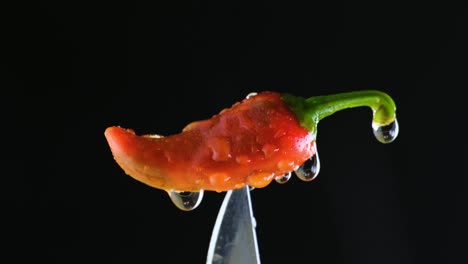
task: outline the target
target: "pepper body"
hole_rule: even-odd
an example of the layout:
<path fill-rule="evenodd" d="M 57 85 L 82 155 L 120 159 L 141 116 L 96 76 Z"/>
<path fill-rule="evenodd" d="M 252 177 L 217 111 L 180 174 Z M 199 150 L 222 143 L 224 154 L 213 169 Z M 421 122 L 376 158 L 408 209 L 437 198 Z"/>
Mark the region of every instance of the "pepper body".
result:
<path fill-rule="evenodd" d="M 191 123 L 184 128 L 181 133 L 165 137 L 154 135 L 137 135 L 134 131 L 115 126 L 106 129 L 105 134 L 115 160 L 126 173 L 137 180 L 150 186 L 168 191 L 192 191 L 208 190 L 220 192 L 240 188 L 246 185 L 258 188 L 266 187 L 272 180 L 296 169 L 315 153 L 315 135 L 301 126 L 295 114 L 283 100 L 281 93 L 271 92 L 263 92 L 235 104 L 209 119 Z"/>

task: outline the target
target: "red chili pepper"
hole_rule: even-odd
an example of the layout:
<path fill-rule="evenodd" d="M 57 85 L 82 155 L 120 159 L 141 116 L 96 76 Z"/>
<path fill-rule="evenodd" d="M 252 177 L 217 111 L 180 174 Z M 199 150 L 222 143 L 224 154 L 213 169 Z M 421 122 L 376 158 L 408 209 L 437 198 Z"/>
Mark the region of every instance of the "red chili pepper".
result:
<path fill-rule="evenodd" d="M 312 97 L 308 99 L 274 92 L 264 92 L 251 96 L 206 120 L 191 123 L 185 127 L 181 133 L 165 137 L 156 135 L 138 135 L 132 130 L 114 126 L 106 129 L 105 135 L 115 160 L 128 175 L 150 186 L 168 191 L 182 191 L 197 192 L 203 190 L 210 190 L 220 192 L 240 188 L 246 185 L 258 188 L 265 187 L 275 178 L 279 178 L 292 171 L 296 170 L 316 153 L 315 141 L 318 121 L 335 112 L 349 107 L 368 106 L 374 110 L 373 122 L 375 134 L 380 141 L 387 143 L 394 139 L 398 130 L 395 114 L 395 106 L 393 101 L 387 94 L 377 91 L 358 91 L 333 95 Z"/>

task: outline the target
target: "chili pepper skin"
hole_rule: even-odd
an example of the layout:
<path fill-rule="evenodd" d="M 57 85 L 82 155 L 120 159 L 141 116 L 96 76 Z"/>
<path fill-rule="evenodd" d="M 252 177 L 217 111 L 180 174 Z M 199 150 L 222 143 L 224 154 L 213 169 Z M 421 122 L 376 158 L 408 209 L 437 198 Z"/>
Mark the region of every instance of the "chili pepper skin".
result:
<path fill-rule="evenodd" d="M 391 142 L 398 133 L 394 102 L 388 95 L 380 91 L 368 90 L 305 98 L 268 91 L 248 97 L 208 119 L 191 123 L 184 128 L 181 133 L 165 137 L 157 135 L 137 135 L 134 131 L 116 126 L 109 127 L 104 132 L 114 158 L 126 174 L 147 185 L 170 192 L 179 191 L 197 192 L 204 190 L 220 192 L 240 188 L 246 185 L 258 188 L 266 187 L 271 181 L 297 169 L 316 152 L 317 125 L 320 120 L 338 111 L 351 107 L 368 106 L 373 110 L 373 126 L 376 137 L 383 143 Z"/>
<path fill-rule="evenodd" d="M 114 157 L 117 162 L 128 175 L 150 186 L 168 191 L 188 191 L 211 190 L 219 192 L 239 188 L 248 185 L 258 188 L 267 186 L 275 177 L 279 177 L 295 169 L 314 154 L 314 144 L 313 135 L 301 125 L 294 113 L 282 99 L 281 94 L 273 92 L 264 92 L 255 96 L 247 98 L 207 120 L 194 122 L 186 126 L 180 134 L 165 137 L 144 135 L 139 136 L 131 130 L 118 127 L 107 128 L 105 134 Z"/>

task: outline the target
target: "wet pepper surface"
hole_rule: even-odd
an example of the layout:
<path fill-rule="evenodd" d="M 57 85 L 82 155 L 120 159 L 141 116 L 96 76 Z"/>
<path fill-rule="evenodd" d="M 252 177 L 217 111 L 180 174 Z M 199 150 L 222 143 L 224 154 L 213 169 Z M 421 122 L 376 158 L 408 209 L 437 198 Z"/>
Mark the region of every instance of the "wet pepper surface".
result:
<path fill-rule="evenodd" d="M 220 192 L 243 187 L 247 185 L 259 188 L 265 187 L 274 179 L 282 176 L 296 169 L 308 159 L 315 154 L 314 136 L 300 124 L 296 116 L 282 99 L 280 93 L 272 92 L 264 92 L 249 97 L 207 120 L 193 122 L 186 126 L 181 133 L 165 137 L 156 135 L 137 135 L 134 131 L 116 126 L 106 129 L 105 134 L 114 157 L 117 162 L 128 175 L 150 186 L 169 191 L 190 191 L 211 190 Z"/>

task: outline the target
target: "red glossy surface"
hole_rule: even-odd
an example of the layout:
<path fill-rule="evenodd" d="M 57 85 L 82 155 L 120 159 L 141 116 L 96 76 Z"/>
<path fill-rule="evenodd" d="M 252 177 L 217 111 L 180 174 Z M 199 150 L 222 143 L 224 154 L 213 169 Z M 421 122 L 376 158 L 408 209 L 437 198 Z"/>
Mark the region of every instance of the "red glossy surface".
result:
<path fill-rule="evenodd" d="M 300 126 L 294 114 L 281 99 L 281 94 L 273 92 L 264 92 L 238 103 L 207 120 L 194 122 L 186 126 L 180 134 L 164 137 L 154 137 L 146 135 L 138 135 L 131 130 L 118 127 L 109 127 L 105 132 L 110 148 L 116 161 L 127 174 L 140 181 L 153 187 L 165 190 L 192 191 L 204 190 L 223 191 L 242 187 L 247 184 L 257 188 L 265 187 L 275 178 L 295 169 L 314 154 L 313 137 L 307 130 Z"/>

